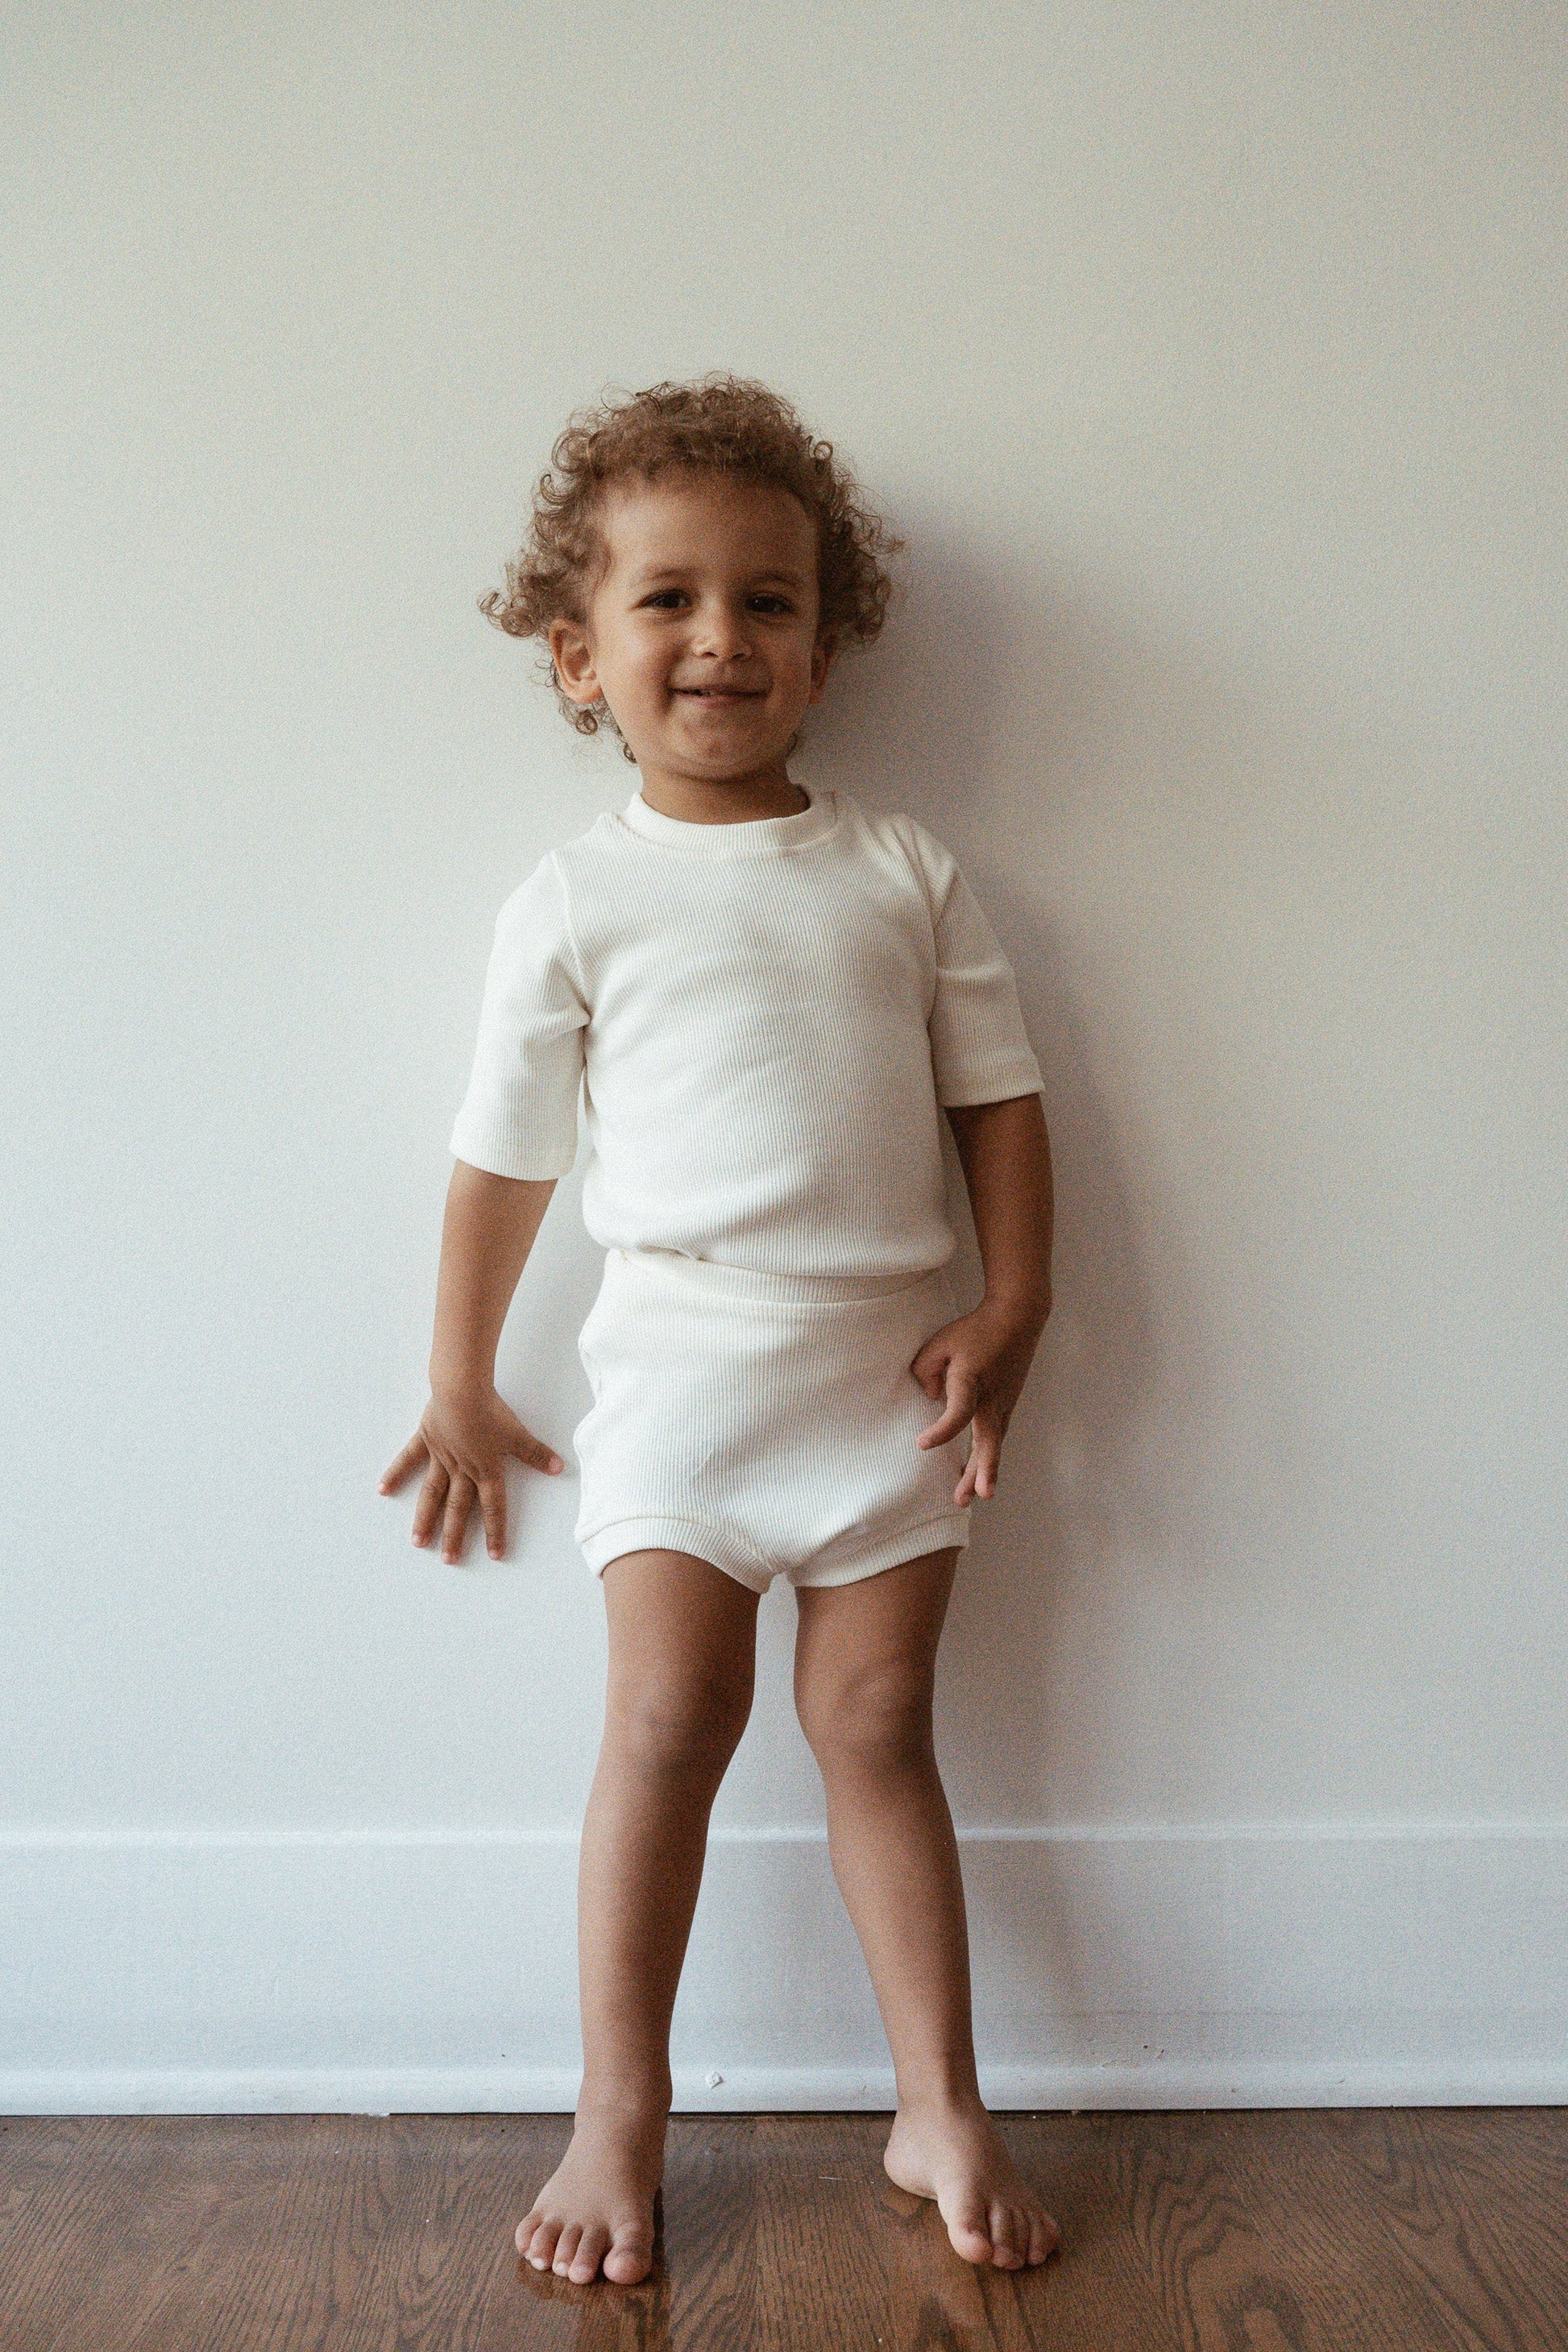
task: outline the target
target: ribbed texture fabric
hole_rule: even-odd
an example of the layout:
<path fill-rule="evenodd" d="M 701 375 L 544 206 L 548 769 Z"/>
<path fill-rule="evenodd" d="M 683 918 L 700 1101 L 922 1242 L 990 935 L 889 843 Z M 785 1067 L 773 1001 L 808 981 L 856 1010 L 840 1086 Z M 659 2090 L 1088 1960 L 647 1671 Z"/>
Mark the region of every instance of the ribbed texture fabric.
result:
<path fill-rule="evenodd" d="M 586 1229 L 605 1248 L 661 1249 L 761 1272 L 829 1276 L 913 1272 L 945 1265 L 956 1244 L 947 1209 L 937 1109 L 1037 1092 L 1042 1077 L 1022 1022 L 1012 970 L 949 851 L 910 816 L 869 814 L 849 794 L 825 791 L 797 814 L 731 824 L 687 824 L 634 799 L 542 859 L 499 916 L 470 1084 L 450 1139 L 457 1158 L 501 1175 L 534 1179 L 563 1175 L 575 1159 L 580 1085 L 592 1152 L 583 1194 Z"/>
<path fill-rule="evenodd" d="M 963 1465 L 959 1442 L 922 1451 L 915 1441 L 941 1414 L 908 1370 L 923 1342 L 952 1315 L 951 1276 L 945 1267 L 910 1276 L 839 1279 L 760 1274 L 673 1254 L 608 1250 L 599 1293 L 578 1339 L 595 1402 L 572 1436 L 583 1484 L 574 1537 L 595 1572 L 628 1551 L 662 1548 L 698 1556 L 759 1592 L 780 1573 L 797 1585 L 842 1586 L 915 1557 L 968 1543 L 970 1510 L 952 1501 Z"/>

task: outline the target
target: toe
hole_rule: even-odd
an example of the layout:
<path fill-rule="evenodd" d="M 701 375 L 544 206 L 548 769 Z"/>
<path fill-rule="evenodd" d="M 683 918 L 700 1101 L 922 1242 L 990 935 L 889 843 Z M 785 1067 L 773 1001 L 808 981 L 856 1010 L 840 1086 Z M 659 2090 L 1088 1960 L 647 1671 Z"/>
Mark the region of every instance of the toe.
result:
<path fill-rule="evenodd" d="M 527 2258 L 532 2267 L 542 2270 L 550 2268 L 562 2227 L 560 2221 L 551 2217 L 544 2217 L 537 2223 Z"/>
<path fill-rule="evenodd" d="M 1011 2269 L 1020 2266 L 1022 2258 L 1017 2237 L 1017 2215 L 1010 2206 L 997 2200 L 990 2208 L 990 2231 L 993 2262 L 999 2268 Z"/>
<path fill-rule="evenodd" d="M 1031 2265 L 1043 2263 L 1060 2242 L 1060 2232 L 1052 2218 L 1042 2211 L 1032 2211 L 1029 2218 L 1029 2246 L 1028 2260 Z"/>
<path fill-rule="evenodd" d="M 530 2251 L 531 2238 L 542 2218 L 538 2208 L 534 2208 L 521 2221 L 514 2234 L 514 2243 L 520 2255 L 526 2257 Z"/>
<path fill-rule="evenodd" d="M 582 2225 L 575 2221 L 568 2221 L 562 2230 L 557 2241 L 551 2267 L 557 2274 L 565 2275 L 570 2268 L 572 2260 L 583 2233 Z"/>
<path fill-rule="evenodd" d="M 640 2223 L 626 2224 L 616 2231 L 613 2244 L 603 2259 L 605 2276 L 617 2284 L 635 2284 L 647 2275 L 652 2265 L 652 2231 L 650 2226 Z"/>
<path fill-rule="evenodd" d="M 951 2215 L 944 2215 L 953 2248 L 963 2259 L 973 2263 L 984 2263 L 992 2258 L 992 2246 L 988 2230 L 986 2206 L 982 2199 L 963 2199 Z"/>
<path fill-rule="evenodd" d="M 576 2283 L 589 2283 L 596 2274 L 600 2262 L 610 2243 L 610 2231 L 602 2223 L 594 2223 L 584 2228 L 569 2268 L 569 2276 Z"/>

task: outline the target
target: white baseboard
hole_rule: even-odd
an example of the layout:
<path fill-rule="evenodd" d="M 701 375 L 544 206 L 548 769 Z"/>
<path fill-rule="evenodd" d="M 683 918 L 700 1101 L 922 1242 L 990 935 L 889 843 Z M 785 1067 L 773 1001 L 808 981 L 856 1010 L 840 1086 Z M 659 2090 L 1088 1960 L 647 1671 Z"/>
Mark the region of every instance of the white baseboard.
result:
<path fill-rule="evenodd" d="M 971 1916 L 977 2042 L 987 2103 L 1002 2110 L 1568 2103 L 1568 1827 L 1550 1822 L 1183 1827 L 980 1828 L 960 1835 Z M 576 2098 L 575 1838 L 565 1832 L 38 1832 L 0 1834 L 0 2111 L 15 2113 L 569 2112 Z M 676 2015 L 672 2053 L 679 2111 L 890 2109 L 894 2093 L 885 2041 L 818 1830 L 716 1832 Z"/>
<path fill-rule="evenodd" d="M 87 2072 L 0 2073 L 0 2115 L 461 2114 L 572 2114 L 579 2075 L 557 2069 L 410 2069 Z M 1494 2065 L 1440 2072 L 1430 2063 L 1366 2067 L 1247 2065 L 1226 2069 L 1162 2063 L 1145 2066 L 980 2068 L 982 2095 L 992 2112 L 1084 2112 L 1357 2107 L 1568 2105 L 1568 2063 L 1513 2069 Z M 892 2070 L 780 2069 L 742 2069 L 715 2090 L 694 2069 L 675 2070 L 674 2112 L 679 2113 L 891 2112 L 896 2100 Z"/>

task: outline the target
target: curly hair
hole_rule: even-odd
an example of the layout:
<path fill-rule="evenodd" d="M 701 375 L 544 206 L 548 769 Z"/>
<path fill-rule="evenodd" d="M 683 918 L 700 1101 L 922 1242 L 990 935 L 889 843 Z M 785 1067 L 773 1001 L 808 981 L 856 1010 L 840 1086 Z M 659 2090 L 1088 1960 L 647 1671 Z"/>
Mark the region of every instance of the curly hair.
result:
<path fill-rule="evenodd" d="M 506 563 L 507 592 L 491 591 L 478 601 L 491 624 L 518 637 L 544 637 L 556 619 L 582 620 L 606 552 L 596 518 L 605 488 L 630 476 L 650 480 L 669 467 L 685 467 L 778 486 L 796 498 L 816 526 L 820 633 L 868 644 L 880 633 L 893 583 L 881 561 L 903 546 L 869 506 L 829 441 L 813 438 L 790 403 L 761 383 L 717 372 L 688 383 L 665 382 L 634 394 L 611 387 L 597 405 L 576 412 L 552 446 L 551 467 L 538 479 L 527 538 L 518 556 Z M 563 695 L 547 650 L 542 667 L 563 712 L 581 733 L 619 729 L 604 700 L 585 709 Z"/>

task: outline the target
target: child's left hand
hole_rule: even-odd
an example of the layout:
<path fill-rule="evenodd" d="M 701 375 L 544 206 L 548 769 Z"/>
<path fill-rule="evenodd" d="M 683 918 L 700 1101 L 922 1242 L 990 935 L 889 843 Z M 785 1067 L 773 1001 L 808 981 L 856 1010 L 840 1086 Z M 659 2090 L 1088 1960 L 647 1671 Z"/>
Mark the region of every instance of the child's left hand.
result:
<path fill-rule="evenodd" d="M 1038 1343 L 1043 1322 L 982 1303 L 976 1309 L 941 1328 L 926 1340 L 909 1368 L 926 1395 L 945 1404 L 940 1418 L 920 1435 L 916 1444 L 927 1450 L 949 1442 L 973 1422 L 969 1457 L 952 1500 L 957 1507 L 994 1495 L 1002 1443 Z"/>

